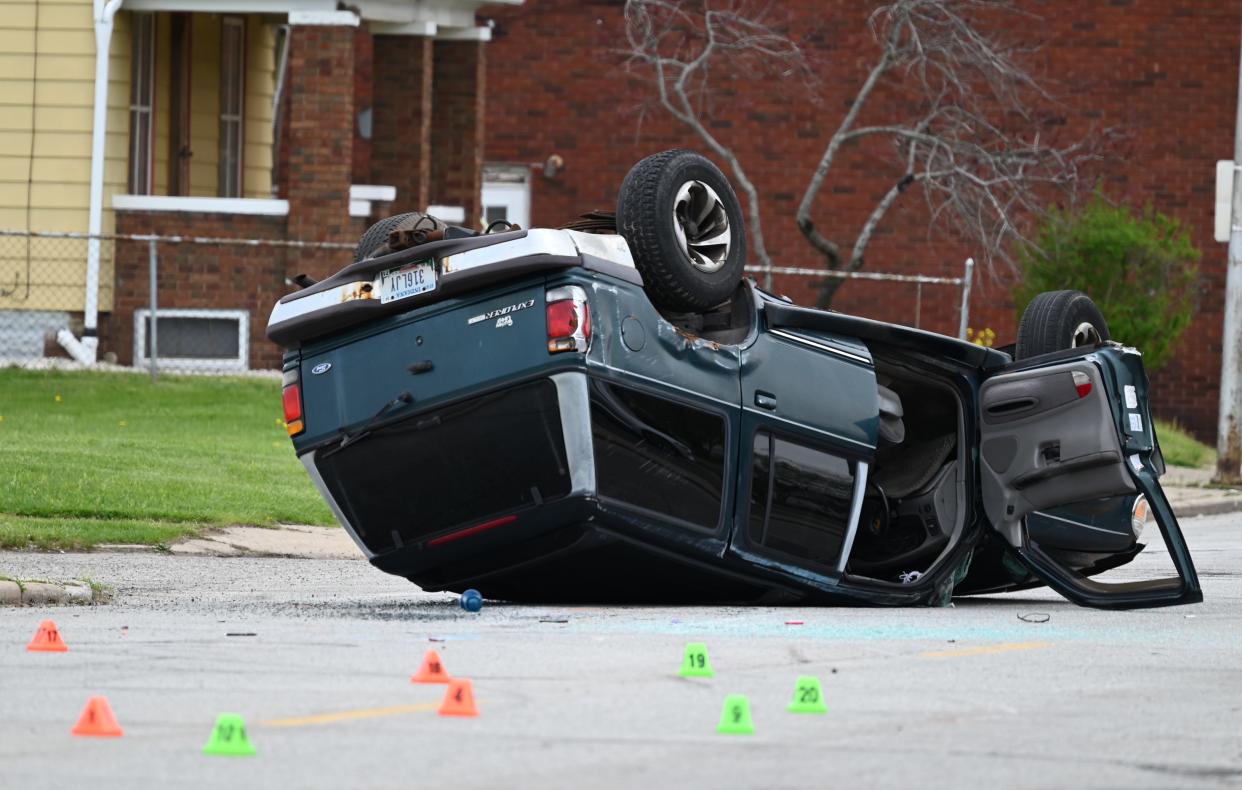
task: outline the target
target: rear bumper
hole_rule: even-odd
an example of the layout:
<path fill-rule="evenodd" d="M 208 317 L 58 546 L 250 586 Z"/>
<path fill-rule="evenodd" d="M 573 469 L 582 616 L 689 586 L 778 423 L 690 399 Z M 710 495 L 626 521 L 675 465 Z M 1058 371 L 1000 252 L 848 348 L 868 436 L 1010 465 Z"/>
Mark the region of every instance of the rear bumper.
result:
<path fill-rule="evenodd" d="M 294 348 L 309 340 L 322 337 L 344 329 L 540 271 L 578 266 L 642 285 L 623 237 L 587 234 L 570 231 L 539 229 L 430 243 L 348 266 L 332 277 L 303 290 L 281 298 L 274 307 L 267 326 L 267 338 L 286 348 Z M 436 271 L 436 287 L 433 291 L 386 303 L 380 300 L 380 272 L 416 261 L 431 261 Z"/>

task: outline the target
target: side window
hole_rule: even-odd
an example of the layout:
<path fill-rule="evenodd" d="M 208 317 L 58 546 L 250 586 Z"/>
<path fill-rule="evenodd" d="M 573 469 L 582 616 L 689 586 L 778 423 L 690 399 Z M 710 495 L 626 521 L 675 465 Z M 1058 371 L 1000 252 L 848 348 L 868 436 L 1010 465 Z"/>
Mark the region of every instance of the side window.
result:
<path fill-rule="evenodd" d="M 754 440 L 747 537 L 753 546 L 788 556 L 803 563 L 832 570 L 836 567 L 847 530 L 853 494 L 854 465 L 846 459 L 760 431 Z"/>
<path fill-rule="evenodd" d="M 134 195 L 149 195 L 152 190 L 152 176 L 151 171 L 153 123 L 152 125 L 155 32 L 154 15 L 150 13 L 134 13 L 131 17 L 132 42 L 130 116 L 130 147 L 128 185 L 128 193 Z"/>
<path fill-rule="evenodd" d="M 245 100 L 245 19 L 238 17 L 224 17 L 221 35 L 220 116 L 219 197 L 241 197 L 243 193 L 244 104 Z"/>
<path fill-rule="evenodd" d="M 696 527 L 715 530 L 720 522 L 724 489 L 726 422 L 723 416 L 629 388 L 591 380 L 591 416 L 598 491 L 600 496 L 685 522 Z"/>

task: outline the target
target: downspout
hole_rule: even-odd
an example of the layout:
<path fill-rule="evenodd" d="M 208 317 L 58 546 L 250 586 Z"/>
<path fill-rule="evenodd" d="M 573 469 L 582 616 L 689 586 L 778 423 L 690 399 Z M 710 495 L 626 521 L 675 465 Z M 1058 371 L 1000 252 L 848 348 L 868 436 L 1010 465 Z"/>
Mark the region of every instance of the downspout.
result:
<path fill-rule="evenodd" d="M 95 364 L 98 345 L 97 331 L 101 241 L 98 237 L 102 230 L 103 197 L 109 69 L 109 53 L 115 15 L 124 0 L 94 0 L 96 58 L 88 230 L 89 234 L 84 314 L 84 330 L 82 340 L 77 340 L 67 328 L 58 332 L 58 341 L 79 362 L 89 365 Z"/>

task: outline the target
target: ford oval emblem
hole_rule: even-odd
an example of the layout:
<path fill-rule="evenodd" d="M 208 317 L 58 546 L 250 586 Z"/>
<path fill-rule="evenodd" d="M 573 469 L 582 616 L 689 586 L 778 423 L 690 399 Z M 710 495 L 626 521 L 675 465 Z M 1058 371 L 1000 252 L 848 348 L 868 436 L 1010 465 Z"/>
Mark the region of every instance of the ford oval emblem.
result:
<path fill-rule="evenodd" d="M 332 364 L 329 362 L 323 362 L 314 366 L 311 370 L 312 374 L 319 375 L 328 372 L 332 368 Z"/>

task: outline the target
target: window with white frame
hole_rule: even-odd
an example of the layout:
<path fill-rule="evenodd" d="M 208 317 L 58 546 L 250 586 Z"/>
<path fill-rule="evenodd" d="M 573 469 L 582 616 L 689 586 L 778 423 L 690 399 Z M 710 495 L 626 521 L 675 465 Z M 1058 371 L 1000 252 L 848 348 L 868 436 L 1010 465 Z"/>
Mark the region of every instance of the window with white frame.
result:
<path fill-rule="evenodd" d="M 225 17 L 222 21 L 221 43 L 219 196 L 224 197 L 242 197 L 244 127 L 243 123 L 245 59 L 245 19 L 238 17 Z"/>
<path fill-rule="evenodd" d="M 128 190 L 129 194 L 146 195 L 152 193 L 152 136 L 153 132 L 152 111 L 153 102 L 155 26 L 153 13 L 133 13 L 131 20 L 132 55 L 131 64 L 130 131 Z"/>
<path fill-rule="evenodd" d="M 150 309 L 143 308 L 134 312 L 134 367 L 150 366 L 153 345 L 158 367 L 169 369 L 243 371 L 249 369 L 249 312 L 244 310 L 185 309 L 174 308 L 158 309 L 157 331 L 152 343 Z"/>

